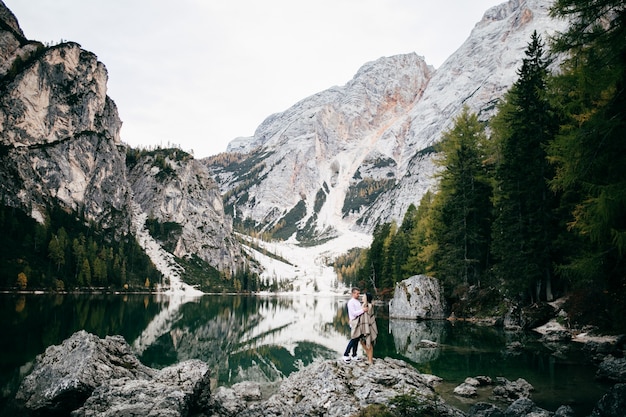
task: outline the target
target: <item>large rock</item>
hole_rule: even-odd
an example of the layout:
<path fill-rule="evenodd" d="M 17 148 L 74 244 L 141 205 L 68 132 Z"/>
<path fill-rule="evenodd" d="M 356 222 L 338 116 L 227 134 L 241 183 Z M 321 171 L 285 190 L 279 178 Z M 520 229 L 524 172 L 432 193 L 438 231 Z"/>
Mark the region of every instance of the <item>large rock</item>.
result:
<path fill-rule="evenodd" d="M 552 319 L 555 317 L 556 313 L 555 309 L 550 304 L 543 302 L 539 302 L 529 306 L 521 307 L 518 305 L 512 304 L 509 309 L 504 318 L 503 324 L 506 329 L 523 329 L 525 330 L 534 329 L 547 324 Z"/>
<path fill-rule="evenodd" d="M 38 356 L 33 370 L 23 381 L 16 395 L 16 399 L 24 404 L 25 409 L 38 412 L 68 413 L 82 405 L 95 389 L 110 380 L 123 378 L 140 379 L 151 379 L 155 371 L 140 363 L 132 352 L 130 347 L 121 336 L 107 336 L 104 340 L 81 329 L 60 345 L 49 346 L 44 353 Z"/>
<path fill-rule="evenodd" d="M 24 379 L 15 397 L 28 412 L 43 415 L 70 415 L 77 417 L 106 416 L 185 416 L 194 411 L 202 411 L 210 408 L 212 401 L 210 394 L 210 374 L 207 363 L 197 360 L 189 360 L 157 371 L 141 364 L 122 336 L 107 336 L 104 340 L 81 329 L 60 345 L 49 347 L 44 354 L 38 356 L 33 371 Z"/>
<path fill-rule="evenodd" d="M 611 355 L 607 355 L 604 359 L 600 364 L 597 371 L 596 376 L 599 379 L 608 380 L 622 383 L 626 382 L 626 358 L 617 358 Z"/>
<path fill-rule="evenodd" d="M 385 404 L 392 398 L 405 394 L 417 397 L 432 408 L 433 412 L 440 416 L 459 417 L 465 416 L 460 410 L 438 401 L 432 401 L 436 396 L 433 386 L 439 378 L 421 373 L 403 361 L 386 358 L 375 360 L 373 365 L 362 363 L 346 365 L 341 362 L 330 360 L 317 362 L 289 376 L 281 385 L 278 392 L 265 401 L 247 404 L 247 408 L 238 412 L 237 416 L 321 416 L 334 417 L 355 415 L 363 408 L 371 404 Z"/>
<path fill-rule="evenodd" d="M 533 401 L 528 398 L 520 398 L 512 403 L 504 412 L 504 417 L 551 417 L 554 415 L 552 413 L 539 407 L 535 405 Z"/>
<path fill-rule="evenodd" d="M 396 284 L 394 297 L 389 304 L 389 312 L 390 318 L 419 319 L 441 319 L 445 318 L 445 304 L 440 283 L 437 279 L 424 275 L 417 275 Z"/>
<path fill-rule="evenodd" d="M 71 413 L 72 417 L 173 416 L 186 416 L 193 411 L 207 409 L 211 401 L 209 373 L 207 364 L 199 360 L 190 360 L 158 371 L 152 380 L 142 379 L 135 379 L 127 377 L 111 380 L 96 389 L 81 408 Z"/>
<path fill-rule="evenodd" d="M 493 389 L 493 398 L 497 400 L 508 402 L 513 402 L 522 399 L 526 399 L 530 397 L 531 393 L 535 389 L 532 385 L 522 378 L 519 378 L 515 381 L 511 381 L 503 377 L 498 377 L 497 380 L 498 385 Z"/>
<path fill-rule="evenodd" d="M 608 393 L 601 398 L 596 405 L 590 417 L 624 417 L 626 410 L 626 384 L 617 384 L 610 389 Z"/>

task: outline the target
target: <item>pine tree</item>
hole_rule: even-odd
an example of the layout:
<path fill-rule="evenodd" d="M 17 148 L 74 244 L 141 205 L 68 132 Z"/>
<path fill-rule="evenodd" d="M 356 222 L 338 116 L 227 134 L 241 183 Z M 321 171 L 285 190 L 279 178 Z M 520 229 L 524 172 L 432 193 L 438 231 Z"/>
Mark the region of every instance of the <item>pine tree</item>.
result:
<path fill-rule="evenodd" d="M 433 237 L 433 213 L 431 210 L 434 200 L 434 192 L 428 191 L 421 199 L 413 220 L 413 227 L 410 232 L 409 241 L 409 254 L 404 269 L 408 276 L 420 274 L 430 274 L 433 268 L 432 261 L 432 255 L 436 246 Z"/>
<path fill-rule="evenodd" d="M 529 43 L 516 81 L 499 107 L 499 113 L 492 122 L 493 137 L 497 142 L 498 152 L 495 173 L 493 238 L 492 251 L 497 261 L 494 267 L 495 277 L 502 283 L 511 297 L 526 294 L 536 301 L 542 293 L 548 301 L 552 299 L 552 267 L 553 245 L 557 235 L 557 223 L 555 215 L 556 197 L 549 189 L 548 181 L 553 175 L 546 157 L 545 148 L 555 135 L 558 127 L 557 119 L 545 92 L 548 75 L 548 64 L 543 55 L 543 44 L 539 35 L 534 32 Z"/>
<path fill-rule="evenodd" d="M 571 23 L 569 29 L 556 38 L 553 48 L 569 57 L 563 66 L 563 74 L 556 79 L 560 109 L 567 117 L 556 139 L 549 148 L 549 155 L 556 168 L 556 173 L 552 186 L 567 196 L 568 206 L 563 208 L 570 212 L 569 227 L 578 239 L 577 250 L 559 270 L 578 287 L 589 293 L 607 294 L 613 302 L 608 303 L 614 311 L 613 316 L 623 318 L 626 301 L 626 166 L 626 141 L 623 136 L 626 129 L 626 5 L 623 0 L 557 0 L 551 12 L 556 17 L 568 17 Z"/>
<path fill-rule="evenodd" d="M 433 231 L 436 248 L 433 254 L 434 268 L 435 275 L 451 289 L 459 285 L 480 285 L 488 261 L 490 230 L 490 206 L 491 188 L 484 174 L 482 148 L 486 138 L 484 127 L 479 121 L 476 115 L 470 113 L 466 107 L 451 129 L 444 133 L 442 140 L 437 146 L 442 156 L 435 162 L 443 168 L 439 175 L 439 192 L 435 201 L 436 209 L 431 212 L 438 217 L 433 223 Z"/>

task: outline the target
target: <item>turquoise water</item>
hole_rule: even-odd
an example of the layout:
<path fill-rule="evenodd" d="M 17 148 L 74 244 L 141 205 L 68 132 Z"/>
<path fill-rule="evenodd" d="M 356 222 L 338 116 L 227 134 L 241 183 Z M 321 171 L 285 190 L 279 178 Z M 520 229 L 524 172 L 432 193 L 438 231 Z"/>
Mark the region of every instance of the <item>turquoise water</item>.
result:
<path fill-rule="evenodd" d="M 196 299 L 183 299 L 144 295 L 24 295 L 0 294 L 0 330 L 6 336 L 0 339 L 0 386 L 1 390 L 0 411 L 11 401 L 21 380 L 37 355 L 51 345 L 58 344 L 78 330 L 84 329 L 101 337 L 117 334 L 124 336 L 145 365 L 160 368 L 187 359 L 198 358 L 210 364 L 216 385 L 228 385 L 244 380 L 253 380 L 270 384 L 317 359 L 339 357 L 346 346 L 349 332 L 345 308 L 346 298 L 305 296 L 281 297 L 207 295 Z M 384 307 L 377 310 L 379 337 L 375 350 L 375 357 L 390 356 L 408 361 L 421 371 L 438 375 L 445 380 L 437 389 L 446 400 L 465 410 L 470 404 L 450 394 L 468 376 L 483 375 L 511 379 L 524 378 L 535 387 L 532 399 L 539 405 L 553 412 L 561 404 L 571 404 L 579 416 L 586 416 L 608 387 L 594 381 L 595 367 L 587 361 L 578 344 L 570 343 L 565 351 L 556 354 L 541 344 L 534 333 L 508 333 L 493 327 L 443 321 L 420 322 L 388 319 Z M 418 348 L 421 339 L 437 342 L 437 348 Z M 508 348 L 514 341 L 524 348 L 512 350 Z"/>

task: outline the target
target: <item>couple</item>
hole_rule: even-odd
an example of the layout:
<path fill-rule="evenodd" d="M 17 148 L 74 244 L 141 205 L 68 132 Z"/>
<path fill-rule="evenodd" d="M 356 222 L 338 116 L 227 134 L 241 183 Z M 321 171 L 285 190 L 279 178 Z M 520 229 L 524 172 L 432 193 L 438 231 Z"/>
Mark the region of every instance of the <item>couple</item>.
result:
<path fill-rule="evenodd" d="M 348 313 L 350 321 L 351 337 L 343 357 L 344 362 L 349 363 L 353 360 L 361 360 L 357 355 L 357 348 L 360 341 L 367 355 L 369 364 L 373 364 L 373 349 L 377 336 L 377 327 L 375 319 L 373 306 L 371 304 L 372 300 L 372 296 L 369 292 L 363 295 L 363 304 L 359 303 L 360 290 L 353 287 L 351 293 L 352 297 L 348 302 Z M 350 351 L 352 351 L 352 357 L 350 357 Z"/>

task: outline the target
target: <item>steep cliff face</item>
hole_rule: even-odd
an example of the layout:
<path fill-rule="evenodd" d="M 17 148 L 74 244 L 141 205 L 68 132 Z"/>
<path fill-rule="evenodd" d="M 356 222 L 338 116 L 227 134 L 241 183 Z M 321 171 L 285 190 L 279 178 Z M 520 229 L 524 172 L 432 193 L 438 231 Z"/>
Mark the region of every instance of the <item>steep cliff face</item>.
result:
<path fill-rule="evenodd" d="M 418 204 L 424 192 L 436 185 L 433 176 L 435 168 L 428 148 L 440 139 L 443 132 L 452 127 L 454 119 L 466 105 L 485 122 L 496 112 L 496 104 L 514 82 L 532 32 L 536 30 L 547 41 L 550 34 L 565 29 L 567 22 L 550 18 L 548 13 L 551 3 L 541 0 L 511 0 L 488 10 L 477 24 L 464 44 L 437 69 L 420 101 L 408 111 L 404 121 L 388 130 L 387 134 L 396 135 L 405 133 L 406 145 L 403 156 L 402 176 L 395 187 L 383 193 L 361 218 L 361 226 L 370 231 L 381 221 L 400 220 L 411 203 Z"/>
<path fill-rule="evenodd" d="M 261 124 L 252 138 L 238 138 L 230 144 L 229 151 L 242 153 L 236 163 L 220 164 L 213 159 L 208 162 L 227 198 L 226 205 L 241 219 L 251 219 L 259 229 L 273 230 L 285 220 L 296 220 L 295 236 L 300 239 L 312 236 L 335 236 L 340 229 L 353 228 L 370 231 L 379 223 L 394 220 L 400 221 L 411 203 L 418 204 L 423 194 L 435 186 L 432 146 L 466 105 L 484 121 L 494 113 L 497 101 L 512 84 L 533 29 L 544 35 L 564 27 L 565 23 L 551 20 L 548 16 L 549 3 L 539 0 L 512 0 L 487 11 L 466 42 L 436 71 L 414 54 L 383 58 L 363 66 L 351 82 L 342 87 L 335 87 L 303 100 L 284 112 L 270 116 Z"/>
<path fill-rule="evenodd" d="M 127 172 L 126 156 L 128 148 L 120 139 L 121 122 L 115 104 L 107 95 L 107 70 L 94 54 L 84 50 L 76 43 L 64 43 L 51 47 L 27 40 L 10 10 L 0 0 L 0 204 L 21 209 L 42 224 L 46 221 L 50 209 L 59 206 L 87 222 L 92 222 L 117 236 L 144 233 L 137 219 L 146 217 L 176 225 L 177 238 L 170 250 L 176 256 L 196 255 L 219 270 L 233 270 L 242 264 L 240 252 L 232 231 L 232 220 L 224 214 L 219 190 L 204 166 L 188 155 L 182 160 L 164 159 L 166 166 L 155 171 L 154 157 L 135 162 L 133 171 Z M 172 264 L 171 254 L 143 246 L 156 265 L 168 265 L 160 270 L 167 276 L 181 269 Z M 145 212 L 137 211 L 138 204 Z"/>
<path fill-rule="evenodd" d="M 2 64 L 0 72 L 0 143 L 2 162 L 0 166 L 0 184 L 3 203 L 22 209 L 39 221 L 44 221 L 47 206 L 58 204 L 67 209 L 83 214 L 86 219 L 122 233 L 129 231 L 130 218 L 128 211 L 131 193 L 125 178 L 125 158 L 119 135 L 121 124 L 115 105 L 106 95 L 107 71 L 94 54 L 84 51 L 75 43 L 66 43 L 48 48 L 36 42 L 27 41 L 10 11 L 0 3 L 1 16 L 5 18 L 0 32 Z"/>
<path fill-rule="evenodd" d="M 214 158 L 207 161 L 227 196 L 226 204 L 238 219 L 254 219 L 257 228 L 281 233 L 285 237 L 297 231 L 300 240 L 331 237 L 353 220 L 373 196 L 394 184 L 394 178 L 400 175 L 397 160 L 403 156 L 404 137 L 383 136 L 386 127 L 394 125 L 421 96 L 433 71 L 418 55 L 408 54 L 378 60 L 364 65 L 350 82 L 342 87 L 334 87 L 302 101 L 286 111 L 267 118 L 251 138 L 237 140 L 228 147 L 232 151 L 249 154 L 235 162 L 223 163 Z"/>
<path fill-rule="evenodd" d="M 155 220 L 161 225 L 173 225 L 163 240 L 168 249 L 177 257 L 185 257 L 196 255 L 210 264 L 220 270 L 230 270 L 243 265 L 243 260 L 232 230 L 232 220 L 224 214 L 222 199 L 216 184 L 203 164 L 182 151 L 174 149 L 142 152 L 138 160 L 130 164 L 129 178 L 134 194 L 134 200 L 141 208 L 149 220 Z"/>

